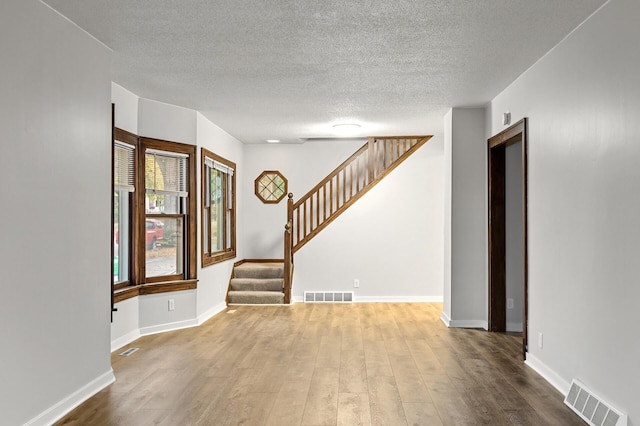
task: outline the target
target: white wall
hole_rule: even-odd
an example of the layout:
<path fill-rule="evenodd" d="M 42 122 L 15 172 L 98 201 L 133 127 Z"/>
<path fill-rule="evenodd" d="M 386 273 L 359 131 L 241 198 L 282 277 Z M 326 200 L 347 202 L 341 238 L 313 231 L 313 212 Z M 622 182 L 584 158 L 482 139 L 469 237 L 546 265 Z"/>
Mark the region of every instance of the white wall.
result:
<path fill-rule="evenodd" d="M 4 58 L 0 71 L 0 127 L 3 133 L 0 149 L 0 198 L 3 202 L 0 230 L 0 265 L 3 287 L 8 297 L 0 313 L 0 339 L 3 348 L 0 384 L 2 423 L 13 425 L 28 423 L 41 424 L 51 422 L 83 399 L 112 381 L 109 351 L 110 283 L 109 251 L 110 243 L 110 163 L 103 160 L 110 157 L 110 52 L 104 47 L 37 0 L 7 0 L 0 3 L 0 55 Z"/>
<path fill-rule="evenodd" d="M 640 92 L 637 79 L 640 74 L 639 26 L 640 4 L 637 0 L 612 0 L 491 102 L 489 136 L 503 130 L 500 120 L 502 112 L 510 110 L 515 120 L 529 116 L 529 323 L 530 341 L 528 363 L 544 373 L 558 388 L 566 390 L 571 378 L 578 378 L 594 391 L 629 414 L 631 425 L 640 425 L 640 367 L 640 347 L 636 327 L 640 322 L 638 273 L 637 266 L 640 255 L 640 192 L 637 187 L 640 180 Z M 544 348 L 537 347 L 538 333 L 544 333 Z"/>
<path fill-rule="evenodd" d="M 444 126 L 443 155 L 443 260 L 443 312 L 441 317 L 444 323 L 449 325 L 451 321 L 451 306 L 452 302 L 451 279 L 451 226 L 452 178 L 452 140 L 453 110 L 451 109 L 445 115 L 443 119 Z"/>
<path fill-rule="evenodd" d="M 193 110 L 169 104 L 143 98 L 140 98 L 138 112 L 138 135 L 145 137 L 182 143 L 196 145 L 197 137 L 197 112 Z"/>
<path fill-rule="evenodd" d="M 443 186 L 442 153 L 421 149 L 415 153 L 306 245 L 297 252 L 295 257 L 294 298 L 302 298 L 304 291 L 331 290 L 355 291 L 354 301 L 442 301 L 443 292 Z M 360 288 L 353 288 L 353 279 L 360 279 Z"/>
<path fill-rule="evenodd" d="M 454 108 L 444 118 L 446 131 L 445 146 L 445 202 L 444 210 L 448 213 L 444 220 L 444 239 L 446 276 L 444 293 L 451 298 L 445 298 L 442 320 L 448 325 L 458 327 L 487 327 L 487 244 L 486 181 L 487 177 L 486 158 L 487 144 L 485 136 L 485 110 L 481 108 Z"/>
<path fill-rule="evenodd" d="M 115 117 L 114 121 L 116 127 L 134 134 L 138 136 L 138 121 L 139 97 L 121 86 L 112 82 L 111 89 L 112 103 L 115 104 Z"/>
<path fill-rule="evenodd" d="M 334 290 L 355 291 L 357 300 L 442 300 L 442 224 L 443 218 L 442 195 L 442 153 L 440 149 L 429 148 L 429 142 L 344 213 L 297 253 L 295 259 L 294 299 L 301 299 L 304 290 Z M 246 257 L 263 258 L 283 258 L 283 233 L 286 220 L 286 200 L 276 205 L 262 203 L 253 193 L 253 180 L 264 170 L 280 170 L 289 181 L 289 189 L 298 199 L 366 142 L 360 140 L 311 142 L 301 145 L 245 145 L 246 184 L 245 233 Z M 353 289 L 353 278 L 360 279 L 360 288 Z"/>
<path fill-rule="evenodd" d="M 518 142 L 505 148 L 505 246 L 506 250 L 505 257 L 506 299 L 513 299 L 513 308 L 507 307 L 506 315 L 507 331 L 519 332 L 523 331 L 524 289 L 523 277 L 524 273 L 523 235 L 522 170 L 522 143 Z"/>
<path fill-rule="evenodd" d="M 185 291 L 162 293 L 138 296 L 140 317 L 139 318 L 140 332 L 143 335 L 152 334 L 158 332 L 177 329 L 197 325 L 196 316 L 196 290 L 185 290 Z M 174 310 L 169 310 L 169 300 L 173 301 Z"/>

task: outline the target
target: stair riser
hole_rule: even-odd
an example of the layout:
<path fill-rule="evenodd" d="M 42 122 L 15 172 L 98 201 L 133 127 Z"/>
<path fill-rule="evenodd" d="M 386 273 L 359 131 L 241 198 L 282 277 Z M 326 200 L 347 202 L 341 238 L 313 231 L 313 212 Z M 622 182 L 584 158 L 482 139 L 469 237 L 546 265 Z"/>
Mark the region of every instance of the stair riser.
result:
<path fill-rule="evenodd" d="M 284 294 L 275 292 L 239 292 L 231 291 L 229 294 L 229 304 L 284 304 Z M 269 294 L 262 294 L 267 293 Z"/>
<path fill-rule="evenodd" d="M 277 280 L 273 280 L 255 281 L 248 282 L 241 280 L 235 279 L 231 279 L 231 291 L 265 291 L 282 292 L 283 284 L 281 279 Z"/>

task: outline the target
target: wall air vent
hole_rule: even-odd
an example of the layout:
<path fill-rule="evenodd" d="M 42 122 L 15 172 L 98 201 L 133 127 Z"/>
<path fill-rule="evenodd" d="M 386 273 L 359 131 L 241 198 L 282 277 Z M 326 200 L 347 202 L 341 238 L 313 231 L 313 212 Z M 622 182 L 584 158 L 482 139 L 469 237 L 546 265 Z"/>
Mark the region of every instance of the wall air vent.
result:
<path fill-rule="evenodd" d="M 344 303 L 353 302 L 353 292 L 310 292 L 304 291 L 304 303 Z"/>
<path fill-rule="evenodd" d="M 140 349 L 138 348 L 130 348 L 119 354 L 120 356 L 124 356 L 127 357 L 131 355 Z"/>
<path fill-rule="evenodd" d="M 627 415 L 614 408 L 599 397 L 595 395 L 580 382 L 574 379 L 569 392 L 564 401 L 564 403 L 568 406 L 590 425 L 597 426 L 627 426 Z"/>

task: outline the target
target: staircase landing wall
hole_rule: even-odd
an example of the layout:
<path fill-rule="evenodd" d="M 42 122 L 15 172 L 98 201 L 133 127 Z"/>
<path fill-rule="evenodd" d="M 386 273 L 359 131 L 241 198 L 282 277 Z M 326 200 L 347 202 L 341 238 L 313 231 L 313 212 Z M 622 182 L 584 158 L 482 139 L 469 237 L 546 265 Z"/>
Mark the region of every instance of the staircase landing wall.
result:
<path fill-rule="evenodd" d="M 331 290 L 354 291 L 356 301 L 392 300 L 442 300 L 443 276 L 443 186 L 441 141 L 436 137 L 415 153 L 306 245 L 296 253 L 293 301 L 300 301 L 305 290 Z M 302 195 L 362 145 L 362 140 L 339 147 L 337 142 L 306 148 L 302 146 L 279 147 L 290 162 L 307 166 L 295 170 L 283 164 L 281 169 L 292 186 L 295 182 L 306 181 L 301 189 L 291 189 L 296 194 Z M 275 206 L 278 211 L 274 226 L 277 232 L 269 242 L 263 241 L 274 246 L 273 252 L 266 251 L 258 257 L 281 256 L 283 220 L 286 216 L 286 206 L 284 202 Z M 246 223 L 262 220 L 259 215 L 260 210 L 268 210 L 274 206 L 266 205 L 252 212 L 257 216 L 252 219 L 247 218 Z M 262 157 L 262 164 L 256 159 L 255 164 L 270 165 L 264 159 L 266 149 L 255 150 L 256 157 Z M 360 279 L 360 288 L 353 288 L 353 278 Z M 253 163 L 250 157 L 245 157 L 245 164 Z M 248 237 L 246 248 L 253 245 Z M 307 168 L 313 176 L 306 177 Z"/>

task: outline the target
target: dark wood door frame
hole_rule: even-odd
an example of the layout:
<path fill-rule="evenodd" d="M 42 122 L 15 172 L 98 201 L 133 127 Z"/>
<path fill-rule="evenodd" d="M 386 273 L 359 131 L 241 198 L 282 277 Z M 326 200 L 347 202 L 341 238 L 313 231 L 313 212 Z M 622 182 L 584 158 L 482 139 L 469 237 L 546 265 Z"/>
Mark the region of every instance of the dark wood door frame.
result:
<path fill-rule="evenodd" d="M 506 238 L 505 209 L 505 148 L 518 142 L 522 142 L 522 175 L 523 239 L 523 278 L 524 290 L 523 335 L 523 356 L 527 353 L 528 309 L 528 248 L 527 235 L 528 231 L 527 214 L 527 190 L 528 186 L 527 175 L 527 159 L 528 155 L 527 132 L 527 118 L 524 118 L 510 127 L 488 139 L 488 242 L 489 264 L 488 325 L 489 331 L 500 332 L 506 332 Z"/>

